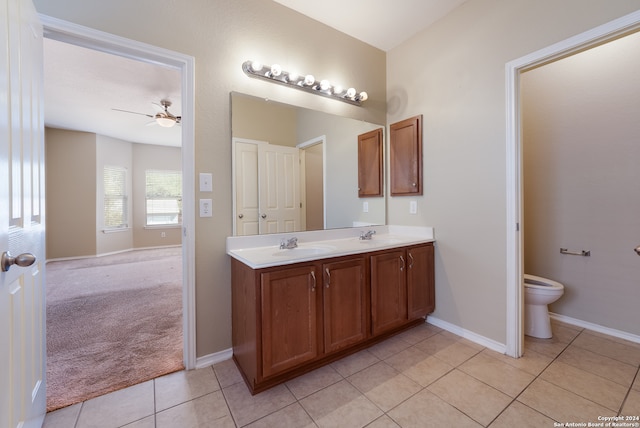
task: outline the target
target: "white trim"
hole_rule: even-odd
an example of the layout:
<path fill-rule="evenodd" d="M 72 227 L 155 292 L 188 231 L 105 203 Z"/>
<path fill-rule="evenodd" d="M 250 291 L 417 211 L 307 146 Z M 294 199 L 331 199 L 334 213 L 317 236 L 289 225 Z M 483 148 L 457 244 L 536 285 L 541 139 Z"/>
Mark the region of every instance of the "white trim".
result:
<path fill-rule="evenodd" d="M 469 340 L 475 343 L 500 353 L 504 354 L 506 353 L 506 349 L 505 345 L 458 326 L 434 317 L 432 316 L 428 316 L 426 322 L 435 326 L 441 328 L 454 334 Z"/>
<path fill-rule="evenodd" d="M 597 332 L 629 341 L 636 343 L 640 343 L 640 336 L 596 324 L 589 322 L 550 312 L 549 314 L 551 318 L 564 323 L 573 325 Z"/>
<path fill-rule="evenodd" d="M 322 148 L 323 170 L 322 174 L 323 186 L 323 229 L 327 229 L 327 162 L 326 163 L 327 156 L 327 152 L 326 135 L 321 135 L 319 136 L 301 143 L 297 144 L 296 147 L 302 150 L 306 149 L 319 144 L 323 144 Z"/>
<path fill-rule="evenodd" d="M 181 111 L 183 191 L 183 263 L 183 361 L 186 368 L 191 369 L 196 366 L 195 307 L 195 179 L 191 172 L 195 171 L 195 121 L 195 59 L 191 56 L 107 33 L 41 14 L 39 18 L 42 23 L 45 37 L 72 44 L 161 66 L 177 69 L 181 72 L 182 98 Z"/>
<path fill-rule="evenodd" d="M 326 135 L 322 135 L 317 137 L 298 144 L 295 146 L 300 149 L 305 149 L 314 146 L 318 144 L 324 144 L 326 141 Z"/>
<path fill-rule="evenodd" d="M 196 364 L 195 368 L 198 369 L 208 367 L 221 362 L 231 359 L 233 355 L 233 348 L 228 348 L 228 349 L 215 353 L 207 355 L 197 358 Z"/>
<path fill-rule="evenodd" d="M 640 10 L 632 13 L 527 55 L 506 64 L 506 191 L 507 211 L 506 216 L 507 238 L 506 246 L 507 252 L 506 266 L 507 308 L 506 316 L 507 326 L 506 351 L 509 356 L 520 357 L 523 352 L 523 334 L 522 315 L 523 311 L 522 272 L 523 251 L 520 232 L 515 230 L 518 223 L 522 231 L 522 216 L 521 212 L 522 202 L 521 174 L 522 170 L 519 81 L 520 73 L 530 68 L 544 64 L 618 37 L 640 27 Z"/>

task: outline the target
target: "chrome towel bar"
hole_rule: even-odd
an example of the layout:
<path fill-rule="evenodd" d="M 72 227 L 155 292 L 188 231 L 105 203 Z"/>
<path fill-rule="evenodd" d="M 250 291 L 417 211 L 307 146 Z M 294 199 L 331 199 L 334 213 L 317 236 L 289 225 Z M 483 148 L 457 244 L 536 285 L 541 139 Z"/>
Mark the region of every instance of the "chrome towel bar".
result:
<path fill-rule="evenodd" d="M 561 254 L 573 255 L 589 257 L 591 255 L 590 252 L 590 251 L 581 250 L 580 252 L 574 251 L 569 251 L 569 250 L 565 248 L 561 248 L 560 251 Z"/>

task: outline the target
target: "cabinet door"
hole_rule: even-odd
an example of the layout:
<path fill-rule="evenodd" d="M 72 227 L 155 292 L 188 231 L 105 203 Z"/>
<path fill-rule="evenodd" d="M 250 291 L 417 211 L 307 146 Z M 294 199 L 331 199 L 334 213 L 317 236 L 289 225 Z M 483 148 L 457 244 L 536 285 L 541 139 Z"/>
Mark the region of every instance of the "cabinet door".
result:
<path fill-rule="evenodd" d="M 435 306 L 434 291 L 434 256 L 433 245 L 426 245 L 422 246 L 412 247 L 407 250 L 407 284 L 408 306 L 408 315 L 410 320 L 426 316 L 429 313 L 433 312 Z"/>
<path fill-rule="evenodd" d="M 285 371 L 302 363 L 313 359 L 318 355 L 317 336 L 317 312 L 316 270 L 314 266 L 306 266 L 263 273 L 261 277 L 261 309 L 262 331 L 262 373 L 264 378 Z"/>
<path fill-rule="evenodd" d="M 358 135 L 358 197 L 371 197 L 383 195 L 383 149 L 382 128 Z"/>
<path fill-rule="evenodd" d="M 390 125 L 390 192 L 392 196 L 413 195 L 422 195 L 422 189 L 422 114 Z"/>
<path fill-rule="evenodd" d="M 405 275 L 406 263 L 404 250 L 393 250 L 384 253 L 371 256 L 371 291 L 372 331 L 375 335 L 404 324 L 407 320 L 406 279 Z"/>
<path fill-rule="evenodd" d="M 364 340 L 366 336 L 366 298 L 365 275 L 365 262 L 363 257 L 349 260 L 323 264 L 323 287 L 324 343 L 324 352 L 329 353 Z"/>

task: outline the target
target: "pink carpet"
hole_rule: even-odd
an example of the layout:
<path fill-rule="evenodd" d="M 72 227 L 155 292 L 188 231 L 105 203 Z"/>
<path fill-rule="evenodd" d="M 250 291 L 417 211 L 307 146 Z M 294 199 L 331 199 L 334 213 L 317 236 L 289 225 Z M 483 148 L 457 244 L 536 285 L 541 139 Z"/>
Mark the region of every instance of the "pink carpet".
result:
<path fill-rule="evenodd" d="M 181 247 L 134 251 L 105 257 L 47 263 L 47 410 L 50 411 L 149 380 L 162 375 L 183 369 L 182 340 L 182 286 Z"/>

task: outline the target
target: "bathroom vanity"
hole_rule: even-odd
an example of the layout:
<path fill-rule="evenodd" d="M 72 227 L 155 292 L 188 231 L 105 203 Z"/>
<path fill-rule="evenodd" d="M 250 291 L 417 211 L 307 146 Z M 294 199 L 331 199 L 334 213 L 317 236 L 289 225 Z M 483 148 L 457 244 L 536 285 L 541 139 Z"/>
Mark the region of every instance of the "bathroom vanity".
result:
<path fill-rule="evenodd" d="M 435 309 L 433 229 L 378 226 L 373 228 L 348 229 L 253 237 L 232 237 L 227 239 L 227 252 L 232 258 L 232 294 L 233 356 L 250 390 L 254 394 L 371 345 L 409 327 L 424 322 L 425 316 Z M 300 245 L 290 249 L 281 249 L 277 241 L 296 236 Z M 377 232 L 369 239 L 360 239 L 357 234 L 370 230 Z"/>

